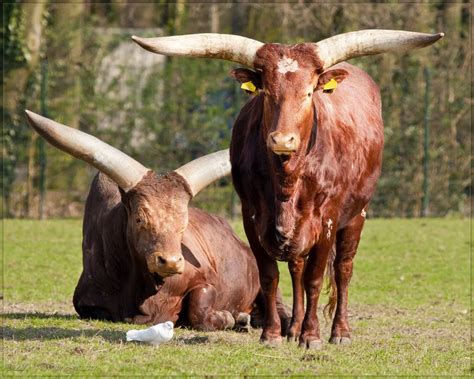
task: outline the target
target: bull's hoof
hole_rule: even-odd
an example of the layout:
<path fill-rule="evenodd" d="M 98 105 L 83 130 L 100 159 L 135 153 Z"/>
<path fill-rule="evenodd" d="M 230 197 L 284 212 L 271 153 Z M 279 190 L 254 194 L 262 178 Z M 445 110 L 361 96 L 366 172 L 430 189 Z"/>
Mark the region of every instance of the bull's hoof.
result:
<path fill-rule="evenodd" d="M 236 325 L 235 325 L 234 329 L 239 332 L 250 332 L 251 326 L 251 317 L 249 314 L 241 312 L 242 313 L 239 313 L 236 319 Z"/>
<path fill-rule="evenodd" d="M 250 325 L 251 320 L 251 316 L 247 313 L 240 312 L 237 317 L 236 319 L 236 323 L 239 325 Z"/>
<path fill-rule="evenodd" d="M 304 348 L 306 348 L 312 350 L 321 350 L 323 347 L 323 343 L 321 339 L 315 339 L 311 340 L 305 339 L 307 340 L 302 340 L 300 339 L 299 347 Z"/>
<path fill-rule="evenodd" d="M 274 348 L 282 344 L 282 337 L 280 336 L 276 337 L 268 338 L 261 337 L 259 342 L 266 346 Z"/>
<path fill-rule="evenodd" d="M 235 325 L 235 320 L 231 313 L 225 310 L 224 311 L 216 312 L 216 313 L 220 314 L 223 319 L 224 327 L 224 329 L 232 329 Z"/>
<path fill-rule="evenodd" d="M 291 329 L 290 329 L 287 334 L 287 341 L 290 342 L 297 342 L 299 339 L 300 333 L 299 331 L 295 331 Z"/>
<path fill-rule="evenodd" d="M 294 335 L 290 333 L 288 333 L 287 336 L 287 342 L 297 342 L 299 338 L 299 335 Z"/>
<path fill-rule="evenodd" d="M 351 344 L 351 340 L 350 337 L 346 337 L 334 336 L 330 338 L 329 343 L 339 345 L 345 345 L 347 346 Z"/>
<path fill-rule="evenodd" d="M 292 326 L 288 329 L 287 334 L 287 341 L 290 342 L 294 342 L 298 341 L 299 337 L 301 333 L 301 326 Z"/>

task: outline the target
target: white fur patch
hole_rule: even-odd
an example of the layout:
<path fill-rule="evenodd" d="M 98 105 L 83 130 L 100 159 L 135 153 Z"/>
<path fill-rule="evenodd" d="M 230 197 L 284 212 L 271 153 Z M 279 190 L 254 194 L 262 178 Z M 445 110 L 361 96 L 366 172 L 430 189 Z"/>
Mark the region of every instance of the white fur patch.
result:
<path fill-rule="evenodd" d="M 365 209 L 362 209 L 361 214 L 362 217 L 366 218 L 366 213 Z"/>
<path fill-rule="evenodd" d="M 279 248 L 282 249 L 286 248 L 285 247 L 290 245 L 290 241 L 285 241 L 285 242 L 281 244 Z"/>
<path fill-rule="evenodd" d="M 333 223 L 332 219 L 330 217 L 326 223 L 328 230 L 326 236 L 329 241 L 330 238 L 332 233 Z"/>
<path fill-rule="evenodd" d="M 288 72 L 296 72 L 298 69 L 298 62 L 292 59 L 287 57 L 283 57 L 278 63 L 278 72 L 284 74 Z"/>

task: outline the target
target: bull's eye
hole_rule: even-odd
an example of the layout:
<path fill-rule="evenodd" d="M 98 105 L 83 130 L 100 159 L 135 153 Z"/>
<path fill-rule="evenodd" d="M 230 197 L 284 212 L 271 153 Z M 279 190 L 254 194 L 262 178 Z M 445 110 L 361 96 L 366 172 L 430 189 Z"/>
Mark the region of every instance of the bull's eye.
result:
<path fill-rule="evenodd" d="M 309 97 L 313 96 L 312 95 L 312 93 L 310 92 L 306 95 Z"/>
<path fill-rule="evenodd" d="M 141 219 L 137 217 L 136 219 L 136 223 L 138 224 L 141 223 Z"/>

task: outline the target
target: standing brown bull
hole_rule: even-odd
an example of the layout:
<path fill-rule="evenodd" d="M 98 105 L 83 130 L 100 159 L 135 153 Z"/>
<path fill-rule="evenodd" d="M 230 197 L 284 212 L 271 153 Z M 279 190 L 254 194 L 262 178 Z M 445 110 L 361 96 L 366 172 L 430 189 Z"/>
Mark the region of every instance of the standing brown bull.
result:
<path fill-rule="evenodd" d="M 319 42 L 293 45 L 268 44 L 238 36 L 209 34 L 143 39 L 132 37 L 144 48 L 161 54 L 219 58 L 241 63 L 256 70 L 238 69 L 232 71 L 232 76 L 242 83 L 251 81 L 261 92 L 245 105 L 235 122 L 230 150 L 234 185 L 241 199 L 245 230 L 260 270 L 260 279 L 266 300 L 266 322 L 260 341 L 273 344 L 281 342 L 280 322 L 275 303 L 279 274 L 275 259 L 288 261 L 293 285 L 293 314 L 289 335 L 290 339 L 299 339 L 300 347 L 321 348 L 317 306 L 327 262 L 332 281 L 330 308 L 336 307 L 330 343 L 350 343 L 350 330 L 347 317 L 348 286 L 352 275 L 352 267 L 364 222 L 366 211 L 380 173 L 383 145 L 383 127 L 380 96 L 377 86 L 365 72 L 346 63 L 338 63 L 355 57 L 424 47 L 442 38 L 443 34 L 426 34 L 401 31 L 365 30 L 335 36 Z M 330 82 L 339 84 L 333 94 L 323 88 Z M 304 290 L 307 296 L 306 313 L 303 304 Z M 328 259 L 334 246 L 335 255 Z"/>
<path fill-rule="evenodd" d="M 57 123 L 27 110 L 28 120 L 33 128 L 54 146 L 100 169 L 93 182 L 86 203 L 83 227 L 83 271 L 74 294 L 74 306 L 80 317 L 117 321 L 130 320 L 136 323 L 157 323 L 170 320 L 202 330 L 219 330 L 235 326 L 235 322 L 249 321 L 245 314 L 252 312 L 260 289 L 257 265 L 251 251 L 233 232 L 225 220 L 192 208 L 188 209 L 188 203 L 198 192 L 212 182 L 230 173 L 229 151 L 225 150 L 197 159 L 172 172 L 159 176 L 122 152 L 83 132 Z M 286 308 L 280 306 L 281 317 L 286 318 Z"/>

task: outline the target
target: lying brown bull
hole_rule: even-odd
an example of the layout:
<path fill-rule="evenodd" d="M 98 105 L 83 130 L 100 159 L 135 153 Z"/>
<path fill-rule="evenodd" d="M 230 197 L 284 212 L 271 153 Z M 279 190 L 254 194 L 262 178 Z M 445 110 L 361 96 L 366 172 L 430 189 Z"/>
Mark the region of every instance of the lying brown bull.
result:
<path fill-rule="evenodd" d="M 198 192 L 213 181 L 230 173 L 229 152 L 225 150 L 197 159 L 166 175 L 159 176 L 130 157 L 90 135 L 27 111 L 28 120 L 33 128 L 53 145 L 70 154 L 91 164 L 101 171 L 94 179 L 86 204 L 83 227 L 83 272 L 75 291 L 73 302 L 80 317 L 117 321 L 128 320 L 138 323 L 157 323 L 170 320 L 202 330 L 220 330 L 234 326 L 236 320 L 240 322 L 248 320 L 244 314 L 253 312 L 260 286 L 256 262 L 250 250 L 234 233 L 223 219 L 192 208 L 188 210 L 188 203 Z M 281 306 L 281 317 L 286 318 L 286 309 Z"/>
<path fill-rule="evenodd" d="M 426 34 L 401 31 L 367 30 L 339 35 L 319 42 L 293 45 L 267 44 L 239 36 L 208 34 L 144 39 L 133 37 L 142 47 L 159 54 L 219 58 L 241 63 L 256 70 L 238 69 L 231 73 L 240 83 L 252 82 L 261 92 L 245 105 L 235 122 L 230 150 L 234 185 L 241 199 L 245 230 L 260 270 L 260 277 L 267 304 L 265 326 L 261 337 L 262 343 L 280 343 L 280 320 L 275 303 L 279 276 L 276 260 L 288 261 L 293 284 L 293 314 L 289 335 L 289 339 L 299 339 L 300 347 L 321 348 L 319 324 L 316 312 L 326 266 L 328 261 L 333 283 L 332 307 L 337 302 L 330 343 L 350 343 L 350 331 L 347 315 L 348 287 L 352 274 L 352 267 L 364 222 L 366 210 L 380 173 L 383 145 L 383 128 L 380 93 L 376 85 L 365 72 L 346 63 L 336 64 L 354 57 L 424 47 L 440 39 L 442 34 Z M 334 246 L 335 250 L 334 264 L 328 257 Z M 307 296 L 306 313 L 303 302 L 304 290 Z"/>

